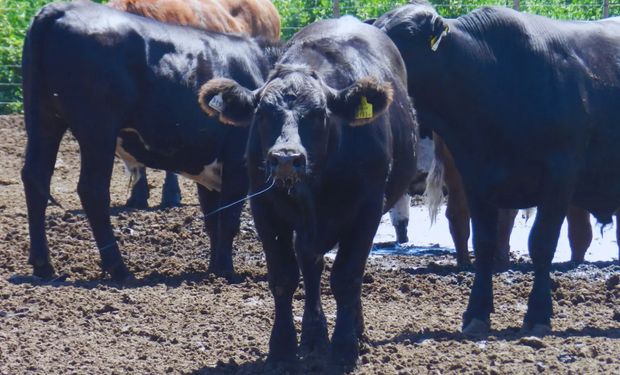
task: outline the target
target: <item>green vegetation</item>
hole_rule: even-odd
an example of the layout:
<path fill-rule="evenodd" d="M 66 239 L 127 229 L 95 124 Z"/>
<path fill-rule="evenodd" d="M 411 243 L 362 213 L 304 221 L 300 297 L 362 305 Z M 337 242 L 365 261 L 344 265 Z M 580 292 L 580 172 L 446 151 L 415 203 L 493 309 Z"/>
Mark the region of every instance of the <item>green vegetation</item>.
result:
<path fill-rule="evenodd" d="M 36 11 L 51 0 L 0 0 L 0 114 L 21 112 L 21 76 L 20 68 L 23 39 L 29 23 Z M 520 0 L 520 11 L 542 15 L 559 19 L 568 19 L 589 20 L 602 18 L 603 12 L 603 0 Z M 332 17 L 333 13 L 333 0 L 272 0 L 278 9 L 282 19 L 282 38 L 287 39 L 302 27 L 317 20 Z M 340 14 L 352 14 L 362 19 L 375 18 L 398 5 L 404 4 L 408 0 L 340 0 Z M 440 14 L 447 17 L 456 17 L 484 5 L 513 6 L 513 0 L 431 0 L 436 6 Z M 620 15 L 620 0 L 609 0 L 609 16 Z M 108 0 L 95 0 L 101 3 Z"/>

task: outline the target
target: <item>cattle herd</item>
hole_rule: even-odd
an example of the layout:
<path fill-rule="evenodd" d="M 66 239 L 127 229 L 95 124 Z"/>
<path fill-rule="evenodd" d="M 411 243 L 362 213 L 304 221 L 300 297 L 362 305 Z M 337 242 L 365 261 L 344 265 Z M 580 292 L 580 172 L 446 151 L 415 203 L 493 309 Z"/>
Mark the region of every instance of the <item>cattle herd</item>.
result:
<path fill-rule="evenodd" d="M 574 261 L 581 261 L 591 238 L 588 215 L 607 225 L 620 205 L 620 57 L 620 19 L 580 22 L 557 21 L 504 8 L 484 7 L 455 19 L 444 19 L 426 0 L 416 0 L 365 23 L 349 16 L 312 23 L 284 43 L 277 41 L 280 25 L 278 13 L 268 0 L 116 0 L 105 6 L 88 2 L 56 3 L 44 7 L 35 17 L 26 36 L 23 55 L 23 86 L 27 145 L 22 176 L 28 211 L 31 263 L 34 275 L 46 279 L 54 276 L 45 231 L 45 214 L 58 147 L 65 131 L 70 130 L 81 147 L 81 170 L 77 190 L 101 256 L 101 267 L 115 282 L 130 283 L 133 279 L 122 258 L 110 221 L 110 181 L 115 154 L 125 162 L 134 184 L 128 206 L 145 207 L 148 196 L 144 167 L 168 170 L 161 206 L 179 205 L 181 197 L 174 173 L 194 179 L 211 246 L 209 271 L 228 278 L 234 275 L 232 242 L 239 229 L 242 199 L 249 193 L 253 218 L 267 262 L 269 286 L 275 302 L 275 316 L 269 344 L 270 361 L 289 362 L 299 353 L 329 350 L 331 364 L 355 365 L 364 328 L 361 294 L 365 266 L 381 216 L 396 205 L 392 220 L 401 241 L 405 241 L 409 200 L 407 192 L 416 175 L 416 147 L 421 133 L 433 133 L 436 158 L 428 179 L 428 192 L 437 207 L 444 183 L 449 189 L 448 216 L 460 266 L 469 263 L 467 244 L 471 216 L 475 258 L 475 278 L 462 324 L 463 334 L 476 336 L 488 332 L 493 304 L 492 275 L 495 266 L 506 266 L 510 230 L 517 208 L 538 207 L 528 244 L 535 277 L 523 323 L 524 331 L 542 335 L 550 329 L 552 310 L 550 268 L 562 223 L 568 212 Z M 338 246 L 329 282 L 337 304 L 335 327 L 330 341 L 321 302 L 320 278 L 324 267 L 323 255 Z M 292 300 L 302 272 L 305 302 L 299 346 L 292 311 Z"/>

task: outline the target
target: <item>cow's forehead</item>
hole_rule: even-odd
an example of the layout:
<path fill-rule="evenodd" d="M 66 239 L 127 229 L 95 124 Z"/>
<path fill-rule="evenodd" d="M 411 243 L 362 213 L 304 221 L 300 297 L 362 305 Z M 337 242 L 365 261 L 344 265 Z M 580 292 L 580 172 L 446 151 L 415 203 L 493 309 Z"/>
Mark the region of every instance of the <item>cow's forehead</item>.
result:
<path fill-rule="evenodd" d="M 291 104 L 305 108 L 310 108 L 325 107 L 326 102 L 325 91 L 321 81 L 311 75 L 300 72 L 294 72 L 283 76 L 273 77 L 265 86 L 262 91 L 259 105 L 278 106 L 291 105 Z"/>

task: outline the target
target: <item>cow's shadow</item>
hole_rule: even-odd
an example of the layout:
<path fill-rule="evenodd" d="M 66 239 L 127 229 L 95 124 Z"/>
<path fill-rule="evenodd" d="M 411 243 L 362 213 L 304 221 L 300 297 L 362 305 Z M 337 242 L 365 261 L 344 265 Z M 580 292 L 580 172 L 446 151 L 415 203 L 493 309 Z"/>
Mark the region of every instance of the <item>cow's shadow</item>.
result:
<path fill-rule="evenodd" d="M 35 286 L 48 286 L 60 288 L 66 287 L 70 287 L 86 289 L 94 289 L 103 286 L 120 289 L 134 289 L 159 285 L 165 285 L 169 288 L 176 288 L 188 283 L 209 284 L 220 282 L 218 277 L 208 272 L 197 271 L 191 272 L 186 272 L 176 275 L 163 275 L 155 271 L 143 277 L 135 279 L 125 283 L 119 283 L 104 278 L 92 280 L 75 280 L 67 281 L 65 275 L 49 280 L 45 280 L 35 276 L 29 275 L 14 275 L 8 278 L 9 282 L 16 285 L 25 284 Z M 229 284 L 237 284 L 249 281 L 254 283 L 263 282 L 267 282 L 267 275 L 263 273 L 240 272 L 229 278 L 223 279 Z"/>
<path fill-rule="evenodd" d="M 509 327 L 499 330 L 491 330 L 488 335 L 478 336 L 469 336 L 457 331 L 448 331 L 444 330 L 417 332 L 405 331 L 389 339 L 371 341 L 370 345 L 374 347 L 378 347 L 391 344 L 419 344 L 427 340 L 442 341 L 471 342 L 477 342 L 493 337 L 493 341 L 517 341 L 524 337 L 531 337 L 531 333 L 522 332 L 520 327 Z M 547 333 L 545 337 L 558 337 L 562 338 L 575 337 L 590 337 L 595 338 L 600 337 L 616 339 L 620 337 L 620 328 L 607 328 L 603 329 L 594 327 L 585 327 L 581 329 L 567 329 L 563 331 L 552 331 Z"/>
<path fill-rule="evenodd" d="M 401 268 L 402 271 L 412 275 L 425 275 L 432 274 L 440 276 L 445 276 L 462 272 L 474 273 L 474 266 L 460 267 L 453 264 L 437 264 L 433 263 L 425 267 L 407 268 Z M 551 272 L 558 272 L 562 273 L 577 269 L 581 266 L 591 266 L 598 269 L 604 269 L 609 267 L 618 265 L 618 261 L 602 261 L 578 263 L 569 261 L 567 262 L 552 263 Z M 525 273 L 529 272 L 533 272 L 533 266 L 531 262 L 519 261 L 521 262 L 512 262 L 507 270 L 499 270 L 494 273 L 499 274 L 509 271 Z"/>

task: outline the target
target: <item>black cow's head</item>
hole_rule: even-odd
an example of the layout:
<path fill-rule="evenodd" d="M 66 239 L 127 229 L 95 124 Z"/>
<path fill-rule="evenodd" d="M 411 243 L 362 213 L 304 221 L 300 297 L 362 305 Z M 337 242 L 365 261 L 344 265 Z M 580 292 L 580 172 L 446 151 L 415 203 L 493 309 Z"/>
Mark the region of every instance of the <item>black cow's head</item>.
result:
<path fill-rule="evenodd" d="M 431 53 L 437 51 L 443 38 L 447 36 L 450 30 L 448 25 L 444 19 L 439 16 L 437 12 L 430 3 L 425 0 L 415 0 L 408 4 L 397 8 L 383 15 L 375 21 L 374 25 L 388 34 L 398 47 L 403 52 Z"/>
<path fill-rule="evenodd" d="M 321 77 L 307 66 L 299 65 L 277 65 L 264 86 L 252 92 L 229 79 L 217 78 L 206 83 L 201 89 L 199 95 L 199 102 L 205 112 L 218 116 L 223 123 L 239 126 L 246 126 L 252 123 L 254 128 L 251 137 L 258 136 L 267 174 L 275 180 L 276 186 L 290 188 L 305 180 L 321 167 L 327 157 L 330 134 L 341 124 L 353 127 L 363 126 L 370 123 L 388 108 L 392 100 L 392 85 L 370 77 L 361 79 L 344 89 L 338 90 L 327 85 Z"/>

